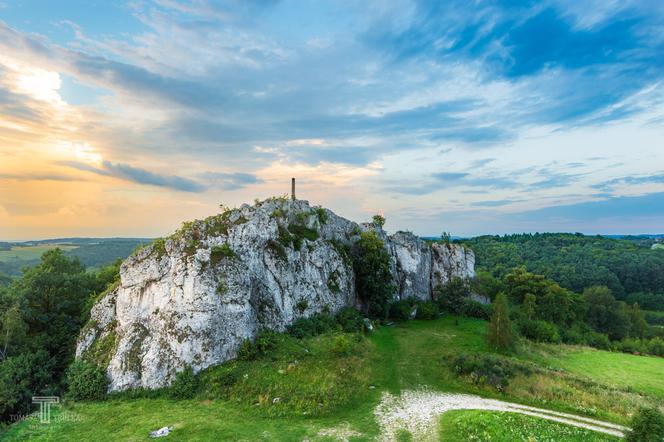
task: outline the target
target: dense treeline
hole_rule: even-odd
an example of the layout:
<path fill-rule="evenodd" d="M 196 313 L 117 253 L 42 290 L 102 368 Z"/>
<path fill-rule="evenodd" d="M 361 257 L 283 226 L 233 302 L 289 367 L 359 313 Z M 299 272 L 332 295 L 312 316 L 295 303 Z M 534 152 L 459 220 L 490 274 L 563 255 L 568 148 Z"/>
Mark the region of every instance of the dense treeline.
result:
<path fill-rule="evenodd" d="M 600 285 L 587 287 L 579 294 L 560 286 L 554 281 L 543 276 L 529 272 L 523 266 L 514 268 L 503 277 L 499 279 L 484 271 L 480 271 L 477 278 L 470 283 L 473 291 L 495 300 L 505 295 L 510 305 L 510 316 L 516 333 L 528 339 L 541 342 L 587 345 L 603 349 L 664 356 L 664 328 L 650 326 L 646 320 L 646 316 L 637 303 L 629 304 L 616 298 L 610 288 Z"/>
<path fill-rule="evenodd" d="M 664 250 L 652 250 L 635 241 L 577 234 L 543 233 L 545 234 L 523 234 L 500 236 L 482 236 L 461 241 L 475 251 L 477 268 L 487 271 L 497 278 L 502 278 L 514 268 L 524 265 L 528 271 L 542 275 L 558 283 L 562 287 L 581 294 L 586 288 L 599 285 L 608 287 L 617 299 L 638 302 L 643 308 L 664 310 Z"/>
<path fill-rule="evenodd" d="M 25 270 L 22 276 L 14 280 L 7 286 L 0 286 L 0 423 L 11 421 L 13 416 L 30 411 L 32 395 L 61 395 L 65 388 L 65 372 L 73 359 L 76 339 L 83 324 L 87 321 L 94 299 L 118 278 L 119 262 L 95 271 L 87 271 L 77 258 L 67 257 L 59 248 L 44 253 L 38 265 Z"/>

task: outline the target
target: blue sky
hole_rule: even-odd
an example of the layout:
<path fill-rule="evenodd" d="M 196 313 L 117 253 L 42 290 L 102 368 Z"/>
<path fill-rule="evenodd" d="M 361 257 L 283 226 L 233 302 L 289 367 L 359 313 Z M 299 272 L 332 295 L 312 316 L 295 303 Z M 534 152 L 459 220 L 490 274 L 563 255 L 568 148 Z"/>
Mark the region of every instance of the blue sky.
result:
<path fill-rule="evenodd" d="M 66 235 L 153 236 L 167 233 L 184 220 L 214 213 L 220 203 L 232 206 L 288 191 L 290 176 L 298 177 L 298 196 L 359 221 L 384 212 L 389 230 L 409 229 L 423 235 L 435 235 L 444 230 L 460 235 L 530 231 L 580 231 L 588 233 L 664 233 L 664 85 L 664 4 L 657 1 L 426 2 L 422 1 L 158 1 L 101 2 L 0 1 L 0 237 L 11 239 Z"/>

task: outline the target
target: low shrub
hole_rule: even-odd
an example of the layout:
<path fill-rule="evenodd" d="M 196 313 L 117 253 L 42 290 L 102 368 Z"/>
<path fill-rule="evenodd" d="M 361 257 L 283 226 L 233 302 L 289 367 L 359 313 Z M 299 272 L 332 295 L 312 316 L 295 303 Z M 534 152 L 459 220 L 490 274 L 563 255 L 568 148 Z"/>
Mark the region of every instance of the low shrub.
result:
<path fill-rule="evenodd" d="M 389 306 L 389 318 L 396 321 L 406 321 L 412 319 L 416 307 L 415 302 L 411 299 L 405 299 L 392 302 Z"/>
<path fill-rule="evenodd" d="M 301 314 L 305 312 L 308 307 L 309 304 L 307 300 L 305 299 L 301 299 L 296 303 L 296 307 L 297 311 Z"/>
<path fill-rule="evenodd" d="M 555 343 L 559 343 L 561 340 L 558 329 L 554 324 L 541 320 L 520 320 L 518 325 L 521 335 L 528 339 L 539 342 Z"/>
<path fill-rule="evenodd" d="M 87 362 L 80 360 L 76 360 L 68 367 L 66 378 L 66 382 L 68 387 L 67 396 L 71 399 L 76 401 L 91 400 L 102 400 L 106 398 L 109 382 L 105 370 L 92 363 Z"/>
<path fill-rule="evenodd" d="M 416 317 L 417 319 L 428 320 L 435 319 L 439 313 L 439 309 L 437 304 L 431 301 L 422 301 L 417 304 L 417 308 Z"/>
<path fill-rule="evenodd" d="M 452 359 L 451 364 L 454 371 L 459 375 L 464 375 L 469 376 L 472 382 L 479 385 L 489 385 L 502 392 L 508 385 L 511 378 L 518 374 L 530 375 L 535 372 L 535 369 L 529 365 L 515 360 L 491 354 L 462 354 Z"/>
<path fill-rule="evenodd" d="M 347 307 L 340 310 L 335 317 L 336 321 L 344 332 L 350 333 L 357 332 L 362 332 L 364 329 L 364 319 L 356 308 L 351 307 Z"/>
<path fill-rule="evenodd" d="M 664 357 L 664 340 L 658 337 L 649 340 L 647 345 L 648 353 L 653 355 L 658 356 Z"/>
<path fill-rule="evenodd" d="M 350 354 L 354 346 L 354 342 L 346 335 L 341 334 L 334 337 L 334 340 L 331 349 L 332 353 L 339 355 L 346 355 Z"/>
<path fill-rule="evenodd" d="M 486 305 L 471 299 L 464 299 L 461 308 L 460 313 L 464 316 L 487 320 L 490 318 L 492 310 L 491 305 Z"/>
<path fill-rule="evenodd" d="M 611 349 L 611 343 L 607 335 L 593 331 L 589 331 L 584 334 L 584 342 L 586 345 L 600 349 L 607 350 Z"/>
<path fill-rule="evenodd" d="M 210 262 L 212 266 L 218 265 L 222 260 L 227 259 L 232 259 L 238 256 L 231 248 L 227 243 L 225 243 L 220 245 L 216 245 L 211 248 L 210 257 Z"/>
<path fill-rule="evenodd" d="M 660 410 L 656 408 L 642 408 L 633 416 L 631 423 L 631 430 L 627 433 L 626 438 L 627 442 L 661 442 L 664 438 L 664 416 Z"/>
<path fill-rule="evenodd" d="M 279 338 L 279 334 L 273 331 L 265 330 L 258 333 L 254 340 L 246 339 L 242 342 L 238 351 L 237 358 L 244 361 L 248 361 L 253 360 L 259 357 L 269 355 L 278 344 Z"/>
<path fill-rule="evenodd" d="M 647 341 L 642 340 L 633 338 L 628 338 L 614 343 L 616 350 L 626 353 L 631 353 L 633 354 L 638 353 L 647 353 L 648 351 Z"/>
<path fill-rule="evenodd" d="M 199 378 L 195 375 L 191 366 L 186 366 L 184 370 L 177 373 L 174 381 L 168 389 L 168 396 L 173 399 L 191 399 L 197 394 L 199 385 Z"/>
<path fill-rule="evenodd" d="M 336 321 L 330 315 L 322 313 L 317 313 L 308 317 L 299 318 L 292 324 L 288 328 L 288 333 L 297 338 L 302 339 L 302 338 L 315 336 L 330 331 L 337 330 L 339 327 Z"/>

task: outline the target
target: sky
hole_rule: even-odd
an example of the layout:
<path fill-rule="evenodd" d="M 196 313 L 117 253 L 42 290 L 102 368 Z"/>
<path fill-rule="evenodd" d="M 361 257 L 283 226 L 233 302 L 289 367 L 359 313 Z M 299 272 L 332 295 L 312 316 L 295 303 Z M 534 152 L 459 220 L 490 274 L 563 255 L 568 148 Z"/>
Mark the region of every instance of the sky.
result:
<path fill-rule="evenodd" d="M 78 236 L 121 236 L 154 237 L 170 233 L 184 221 L 216 214 L 220 205 L 231 207 L 290 192 L 290 177 L 297 178 L 297 196 L 358 222 L 376 213 L 385 214 L 387 231 L 408 230 L 431 237 L 444 231 L 461 236 L 546 231 L 597 233 L 664 233 L 664 2 L 618 0 L 472 1 L 212 1 L 200 0 L 60 1 L 0 0 L 0 239 L 12 240 Z"/>

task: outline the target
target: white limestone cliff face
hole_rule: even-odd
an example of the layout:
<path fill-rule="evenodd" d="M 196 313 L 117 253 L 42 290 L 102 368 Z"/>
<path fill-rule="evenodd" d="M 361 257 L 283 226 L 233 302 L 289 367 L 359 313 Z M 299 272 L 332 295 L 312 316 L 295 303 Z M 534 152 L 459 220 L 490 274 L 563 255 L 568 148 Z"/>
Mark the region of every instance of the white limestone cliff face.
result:
<path fill-rule="evenodd" d="M 324 311 L 335 312 L 344 307 L 357 305 L 354 275 L 347 250 L 358 237 L 362 227 L 325 209 L 310 207 L 306 201 L 276 198 L 187 224 L 168 239 L 160 240 L 136 253 L 122 264 L 119 284 L 103 296 L 92 309 L 90 321 L 82 331 L 78 342 L 76 355 L 107 367 L 111 392 L 132 388 L 158 388 L 169 384 L 177 373 L 189 364 L 196 371 L 234 358 L 242 341 L 254 337 L 261 328 L 282 331 L 297 318 Z M 380 233 L 391 256 L 397 298 L 431 299 L 433 286 L 447 282 L 453 276 L 474 277 L 474 255 L 458 245 L 431 245 L 409 233 L 400 232 L 388 237 L 381 229 Z"/>

